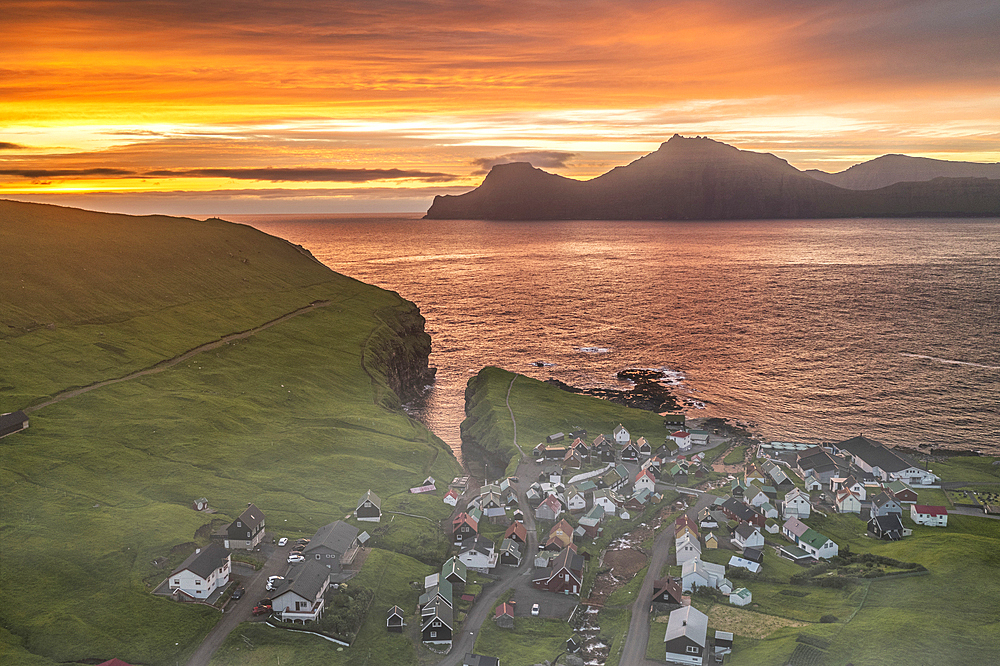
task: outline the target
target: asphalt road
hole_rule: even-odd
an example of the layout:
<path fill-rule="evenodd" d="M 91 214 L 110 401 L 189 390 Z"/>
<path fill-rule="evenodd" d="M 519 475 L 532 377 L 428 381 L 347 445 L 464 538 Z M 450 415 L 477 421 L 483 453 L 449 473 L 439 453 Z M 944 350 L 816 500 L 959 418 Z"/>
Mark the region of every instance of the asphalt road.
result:
<path fill-rule="evenodd" d="M 620 664 L 632 666 L 662 666 L 663 660 L 650 660 L 645 657 L 650 634 L 650 609 L 654 582 L 659 576 L 660 571 L 667 562 L 674 542 L 674 533 L 672 525 L 666 525 L 656 538 L 645 577 L 633 606 L 631 620 L 621 655 Z M 684 513 L 697 521 L 699 511 L 713 502 L 716 496 L 708 494 L 701 494 L 696 503 Z"/>
<path fill-rule="evenodd" d="M 292 544 L 288 544 L 283 549 L 268 545 L 262 547 L 264 552 L 272 550 L 265 565 L 252 576 L 243 580 L 244 596 L 236 602 L 230 601 L 222 617 L 211 630 L 198 648 L 187 662 L 187 666 L 207 666 L 215 652 L 224 642 L 228 636 L 240 623 L 252 619 L 252 609 L 259 599 L 271 596 L 265 589 L 267 578 L 272 575 L 282 575 L 287 569 L 286 556 Z"/>

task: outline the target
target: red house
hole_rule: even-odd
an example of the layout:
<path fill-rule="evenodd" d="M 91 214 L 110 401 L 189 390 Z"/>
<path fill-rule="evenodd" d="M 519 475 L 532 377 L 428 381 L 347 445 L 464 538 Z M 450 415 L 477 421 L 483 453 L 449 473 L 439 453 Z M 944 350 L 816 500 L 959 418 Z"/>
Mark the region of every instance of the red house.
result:
<path fill-rule="evenodd" d="M 543 575 L 533 580 L 533 585 L 537 588 L 567 594 L 579 594 L 582 584 L 584 558 L 571 548 L 566 548 L 553 560 L 549 568 L 544 571 Z"/>

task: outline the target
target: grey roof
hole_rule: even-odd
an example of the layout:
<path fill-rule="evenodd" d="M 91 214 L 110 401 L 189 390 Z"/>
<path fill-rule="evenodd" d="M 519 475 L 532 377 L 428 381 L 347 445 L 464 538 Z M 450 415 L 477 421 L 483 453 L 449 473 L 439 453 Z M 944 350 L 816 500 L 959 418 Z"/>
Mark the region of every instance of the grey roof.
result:
<path fill-rule="evenodd" d="M 441 620 L 448 628 L 453 628 L 453 611 L 452 607 L 442 601 L 438 600 L 438 602 L 430 604 L 423 610 L 430 612 L 422 616 L 423 621 L 421 627 L 421 632 L 425 629 L 437 618 Z"/>
<path fill-rule="evenodd" d="M 833 445 L 839 450 L 844 450 L 862 459 L 870 466 L 876 466 L 887 472 L 897 472 L 918 465 L 905 455 L 889 449 L 879 442 L 859 436 Z"/>
<path fill-rule="evenodd" d="M 291 591 L 304 598 L 310 600 L 316 599 L 322 589 L 329 582 L 330 570 L 320 561 L 308 560 L 294 566 L 291 570 L 275 589 L 272 598 L 276 599 L 287 592 Z"/>
<path fill-rule="evenodd" d="M 264 520 L 264 515 L 262 511 L 253 504 L 251 502 L 244 511 L 240 515 L 237 520 L 255 532 Z"/>
<path fill-rule="evenodd" d="M 479 534 L 472 542 L 473 543 L 467 545 L 463 542 L 462 552 L 467 552 L 472 550 L 476 550 L 484 554 L 488 555 L 490 551 L 495 549 L 495 545 L 493 541 Z"/>
<path fill-rule="evenodd" d="M 375 507 L 380 509 L 381 499 L 376 495 L 369 489 L 364 496 L 362 496 L 358 502 L 358 509 L 367 501 L 371 501 Z"/>
<path fill-rule="evenodd" d="M 708 619 L 706 615 L 692 606 L 685 606 L 670 613 L 664 641 L 670 641 L 684 635 L 702 647 L 706 646 Z"/>
<path fill-rule="evenodd" d="M 343 521 L 339 520 L 318 529 L 303 552 L 310 553 L 321 548 L 327 548 L 341 555 L 348 551 L 359 534 L 359 529 Z"/>
<path fill-rule="evenodd" d="M 480 655 L 472 653 L 466 653 L 466 654 L 463 660 L 462 666 L 499 666 L 500 663 L 498 658 Z"/>
<path fill-rule="evenodd" d="M 185 570 L 189 570 L 204 579 L 208 578 L 214 570 L 221 568 L 230 554 L 228 550 L 214 542 L 187 557 L 176 570 L 170 575 L 174 575 Z"/>

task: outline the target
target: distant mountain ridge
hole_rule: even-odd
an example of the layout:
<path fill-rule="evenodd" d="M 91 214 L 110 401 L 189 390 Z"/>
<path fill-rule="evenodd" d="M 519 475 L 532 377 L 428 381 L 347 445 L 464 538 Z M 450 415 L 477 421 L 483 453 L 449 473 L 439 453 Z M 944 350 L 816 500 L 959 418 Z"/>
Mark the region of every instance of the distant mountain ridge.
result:
<path fill-rule="evenodd" d="M 425 217 L 432 219 L 499 219 L 503 220 L 588 219 L 650 220 L 657 219 L 750 219 L 923 216 L 1000 216 L 1000 181 L 982 178 L 936 179 L 919 183 L 898 183 L 876 190 L 851 190 L 821 181 L 771 154 L 746 151 L 703 137 L 687 138 L 675 135 L 654 152 L 588 181 L 579 181 L 545 172 L 522 162 L 494 166 L 478 188 L 460 196 L 437 196 Z"/>
<path fill-rule="evenodd" d="M 804 172 L 814 178 L 846 189 L 863 190 L 877 189 L 901 182 L 922 182 L 941 177 L 952 178 L 979 178 L 1000 179 L 1000 163 L 955 162 L 896 154 L 889 154 L 853 166 L 841 172 L 829 173 L 818 170 L 809 170 Z"/>

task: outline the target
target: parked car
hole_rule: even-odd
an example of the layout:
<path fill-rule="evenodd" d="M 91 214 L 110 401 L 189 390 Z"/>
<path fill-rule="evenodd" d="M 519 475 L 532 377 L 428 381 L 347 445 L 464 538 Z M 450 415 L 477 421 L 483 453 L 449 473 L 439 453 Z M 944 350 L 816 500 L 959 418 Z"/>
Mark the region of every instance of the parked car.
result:
<path fill-rule="evenodd" d="M 231 598 L 234 600 L 238 600 L 242 597 L 244 593 L 244 589 L 241 587 L 237 587 L 237 588 L 233 593 Z"/>
<path fill-rule="evenodd" d="M 272 606 L 255 606 L 252 611 L 254 616 L 258 616 L 266 614 L 270 614 L 272 611 Z"/>
<path fill-rule="evenodd" d="M 292 548 L 292 552 L 300 552 L 304 551 L 305 547 L 305 545 L 297 545 Z"/>
<path fill-rule="evenodd" d="M 537 602 L 532 606 L 531 611 L 531 615 L 534 616 L 538 616 L 540 613 L 540 606 Z"/>
<path fill-rule="evenodd" d="M 272 605 L 272 599 L 270 598 L 262 598 L 264 599 L 259 600 L 256 605 L 261 606 L 266 606 L 271 607 Z"/>
<path fill-rule="evenodd" d="M 298 553 L 290 553 L 287 558 L 287 563 L 299 563 L 305 560 L 304 556 Z"/>
<path fill-rule="evenodd" d="M 300 538 L 295 542 L 299 545 L 307 545 L 312 540 L 308 538 Z"/>
<path fill-rule="evenodd" d="M 288 539 L 287 537 L 283 537 L 278 540 L 277 546 L 278 545 L 279 547 L 283 547 L 288 543 Z"/>

